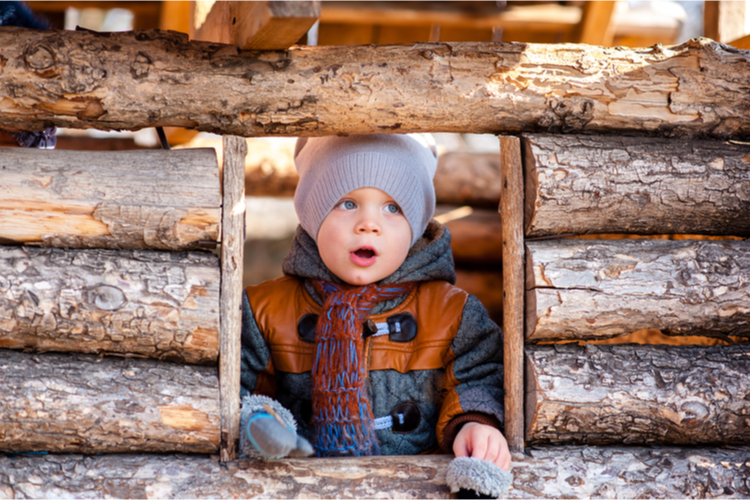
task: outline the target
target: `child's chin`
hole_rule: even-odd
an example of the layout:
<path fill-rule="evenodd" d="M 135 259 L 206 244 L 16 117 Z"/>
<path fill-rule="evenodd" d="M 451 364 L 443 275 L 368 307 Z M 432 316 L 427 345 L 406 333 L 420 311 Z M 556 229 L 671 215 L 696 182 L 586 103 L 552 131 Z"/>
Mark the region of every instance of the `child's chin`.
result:
<path fill-rule="evenodd" d="M 351 285 L 358 286 L 364 286 L 375 282 L 380 280 L 381 278 L 376 276 L 371 273 L 355 273 L 344 277 L 340 277 L 342 280 Z"/>

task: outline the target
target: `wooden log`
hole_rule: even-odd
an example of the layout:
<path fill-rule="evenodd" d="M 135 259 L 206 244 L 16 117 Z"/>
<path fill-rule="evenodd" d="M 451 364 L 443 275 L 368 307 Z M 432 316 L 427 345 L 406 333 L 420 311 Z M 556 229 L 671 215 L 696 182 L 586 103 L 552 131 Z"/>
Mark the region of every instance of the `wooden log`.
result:
<path fill-rule="evenodd" d="M 103 353 L 149 357 L 191 363 L 215 363 L 218 357 L 219 303 L 219 267 L 216 257 L 210 254 L 137 251 L 43 249 L 30 247 L 0 247 L 0 348 Z"/>
<path fill-rule="evenodd" d="M 147 248 L 171 250 L 181 250 L 216 244 L 219 238 L 221 195 L 216 153 L 210 149 L 163 151 L 47 151 L 22 148 L 3 148 L 0 157 L 0 234 L 5 245 L 10 242 L 79 248 Z"/>
<path fill-rule="evenodd" d="M 76 354 L 31 354 L 2 350 L 0 354 L 0 431 L 0 451 L 10 453 L 37 451 L 86 453 L 119 452 L 175 452 L 216 453 L 219 446 L 219 400 L 217 371 L 215 367 L 206 367 L 159 362 L 155 360 L 127 359 Z"/>
<path fill-rule="evenodd" d="M 750 53 L 698 38 L 679 46 L 632 50 L 587 46 L 467 42 L 386 46 L 292 47 L 288 51 L 240 53 L 234 46 L 188 40 L 187 34 L 153 31 L 102 34 L 66 31 L 38 31 L 6 26 L 0 33 L 2 72 L 0 76 L 0 128 L 38 130 L 53 124 L 64 127 L 132 130 L 156 126 L 176 126 L 240 136 L 294 135 L 303 136 L 381 132 L 463 132 L 486 133 L 531 131 L 540 132 L 624 132 L 678 136 L 744 137 L 750 134 L 750 107 L 744 87 L 750 72 Z"/>
<path fill-rule="evenodd" d="M 501 186 L 501 201 L 499 209 L 503 219 L 502 231 L 503 287 L 503 333 L 505 408 L 505 434 L 511 452 L 522 452 L 524 444 L 523 385 L 524 305 L 524 241 L 523 228 L 524 206 L 524 189 L 523 170 L 519 138 L 500 136 L 500 152 L 502 175 Z"/>
<path fill-rule="evenodd" d="M 527 242 L 526 266 L 526 336 L 529 341 L 606 338 L 654 327 L 670 335 L 750 336 L 750 283 L 747 278 L 750 268 L 750 241 L 643 240 L 567 240 Z"/>
<path fill-rule="evenodd" d="M 604 346 L 564 344 L 551 346 L 528 346 L 526 350 L 526 402 L 527 442 L 535 444 L 604 444 L 608 443 L 700 445 L 713 444 L 750 444 L 750 415 L 746 398 L 750 395 L 750 344 L 710 347 L 686 346 L 682 347 L 629 345 Z"/>
<path fill-rule="evenodd" d="M 617 136 L 547 135 L 530 135 L 523 138 L 526 187 L 526 235 L 539 236 L 572 232 L 576 234 L 621 232 L 641 234 L 675 234 L 750 235 L 750 145 L 719 141 L 706 141 Z"/>
<path fill-rule="evenodd" d="M 223 140 L 223 192 L 221 285 L 220 357 L 219 362 L 221 400 L 221 454 L 222 462 L 238 458 L 240 417 L 240 394 L 242 307 L 245 228 L 244 164 L 247 147 L 244 138 L 227 136 Z"/>
<path fill-rule="evenodd" d="M 339 459 L 295 459 L 254 462 L 243 460 L 223 464 L 209 457 L 192 455 L 154 455 L 117 454 L 94 456 L 70 455 L 0 456 L 0 494 L 8 498 L 108 497 L 113 498 L 201 498 L 210 496 L 222 498 L 368 498 L 382 497 L 417 498 L 453 498 L 445 482 L 446 468 L 451 458 L 447 455 L 433 455 Z M 594 498 L 747 498 L 750 494 L 750 448 L 630 447 L 563 446 L 559 447 L 529 448 L 512 465 L 513 482 L 504 499 L 537 498 L 583 499 Z"/>
<path fill-rule="evenodd" d="M 467 206 L 458 207 L 454 206 L 437 205 L 435 219 L 445 224 L 451 234 L 451 247 L 456 265 L 461 266 L 492 266 L 496 267 L 502 265 L 502 223 L 500 214 L 495 210 L 480 209 Z"/>
<path fill-rule="evenodd" d="M 434 181 L 436 196 L 439 203 L 461 205 L 467 205 L 497 210 L 500 200 L 501 182 L 499 154 L 484 154 L 451 152 L 440 155 Z"/>

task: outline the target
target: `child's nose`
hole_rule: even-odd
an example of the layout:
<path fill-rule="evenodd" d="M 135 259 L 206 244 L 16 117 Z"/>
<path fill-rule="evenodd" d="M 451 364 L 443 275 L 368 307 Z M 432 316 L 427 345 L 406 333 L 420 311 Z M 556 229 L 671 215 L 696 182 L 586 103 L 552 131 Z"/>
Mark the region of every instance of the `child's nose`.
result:
<path fill-rule="evenodd" d="M 363 234 L 372 233 L 380 233 L 380 226 L 374 216 L 364 215 L 357 224 L 356 231 Z"/>

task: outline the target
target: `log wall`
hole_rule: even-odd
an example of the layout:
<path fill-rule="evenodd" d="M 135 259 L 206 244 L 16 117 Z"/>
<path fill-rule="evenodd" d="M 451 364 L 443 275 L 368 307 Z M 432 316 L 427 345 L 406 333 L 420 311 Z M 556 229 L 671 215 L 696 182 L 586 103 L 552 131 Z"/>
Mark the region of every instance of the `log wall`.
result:
<path fill-rule="evenodd" d="M 213 254 L 145 251 L 87 250 L 67 250 L 52 248 L 16 247 L 0 247 L 0 348 L 33 349 L 41 351 L 69 351 L 131 355 L 196 363 L 216 362 L 218 358 L 219 330 L 219 261 Z"/>
<path fill-rule="evenodd" d="M 219 448 L 219 383 L 217 368 L 159 362 L 154 360 L 124 359 L 111 357 L 101 358 L 89 355 L 53 354 L 35 355 L 6 350 L 0 350 L 0 443 L 0 452 L 17 453 L 31 451 L 90 453 L 141 452 L 172 452 L 217 453 Z"/>
<path fill-rule="evenodd" d="M 750 135 L 750 109 L 745 88 L 750 72 L 750 53 L 700 38 L 678 46 L 643 49 L 606 48 L 589 46 L 506 43 L 427 43 L 387 46 L 297 47 L 275 52 L 241 52 L 234 46 L 188 40 L 188 35 L 164 31 L 105 33 L 32 30 L 8 27 L 0 31 L 0 127 L 7 129 L 40 130 L 52 124 L 65 127 L 133 130 L 156 126 L 176 126 L 239 136 L 356 134 L 378 132 L 469 132 L 473 133 L 564 132 L 644 133 L 680 136 L 745 137 Z"/>
<path fill-rule="evenodd" d="M 528 242 L 526 261 L 526 335 L 528 341 L 605 338 L 648 328 L 656 328 L 673 335 L 750 335 L 750 243 L 746 241 L 642 240 L 564 240 Z"/>
<path fill-rule="evenodd" d="M 211 149 L 200 149 L 165 151 L 50 151 L 21 148 L 3 148 L 0 154 L 0 242 L 4 244 L 20 243 L 73 248 L 103 248 L 183 250 L 204 247 L 213 248 L 219 240 L 221 203 L 221 191 L 216 153 Z"/>
<path fill-rule="evenodd" d="M 750 395 L 750 344 L 710 347 L 638 346 L 634 345 L 604 346 L 566 344 L 551 346 L 526 346 L 526 407 L 527 441 L 533 444 L 603 444 L 607 443 L 640 444 L 719 445 L 727 443 L 750 445 L 750 411 L 747 406 Z"/>
<path fill-rule="evenodd" d="M 400 498 L 454 498 L 445 483 L 446 469 L 451 457 L 444 455 L 433 455 L 344 459 L 293 459 L 258 462 L 243 460 L 222 464 L 211 457 L 178 455 L 94 455 L 0 456 L 0 495 L 9 498 L 103 498 L 205 498 L 369 498 L 388 495 Z M 563 446 L 559 447 L 527 448 L 525 453 L 515 457 L 512 470 L 513 482 L 504 499 L 543 498 L 747 498 L 750 494 L 750 448 L 630 447 Z"/>
<path fill-rule="evenodd" d="M 545 135 L 527 135 L 523 137 L 526 199 L 525 232 L 530 237 L 565 233 L 698 234 L 750 236 L 750 144 L 721 141 L 707 141 L 617 136 Z"/>

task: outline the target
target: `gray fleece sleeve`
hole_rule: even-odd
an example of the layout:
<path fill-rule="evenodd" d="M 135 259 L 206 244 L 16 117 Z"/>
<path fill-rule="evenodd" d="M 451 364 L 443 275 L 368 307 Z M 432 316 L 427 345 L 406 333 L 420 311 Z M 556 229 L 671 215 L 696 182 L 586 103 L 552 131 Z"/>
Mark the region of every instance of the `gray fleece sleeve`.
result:
<path fill-rule="evenodd" d="M 459 383 L 456 389 L 461 407 L 466 412 L 476 412 L 496 417 L 500 424 L 504 423 L 503 358 L 503 339 L 501 330 L 491 319 L 483 304 L 474 295 L 468 295 L 458 332 L 452 344 L 452 348 L 457 357 L 453 367 L 454 374 Z"/>
<path fill-rule="evenodd" d="M 242 318 L 241 347 L 241 383 L 240 396 L 243 397 L 252 393 L 256 386 L 258 379 L 258 373 L 264 370 L 268 365 L 271 354 L 263 336 L 260 331 L 256 322 L 249 302 L 246 294 L 243 290 L 242 297 Z"/>

